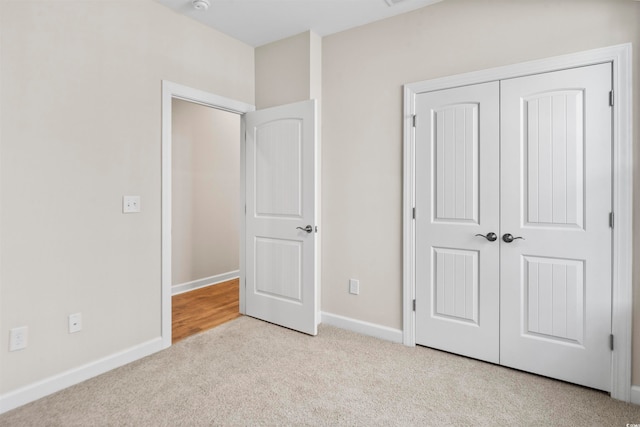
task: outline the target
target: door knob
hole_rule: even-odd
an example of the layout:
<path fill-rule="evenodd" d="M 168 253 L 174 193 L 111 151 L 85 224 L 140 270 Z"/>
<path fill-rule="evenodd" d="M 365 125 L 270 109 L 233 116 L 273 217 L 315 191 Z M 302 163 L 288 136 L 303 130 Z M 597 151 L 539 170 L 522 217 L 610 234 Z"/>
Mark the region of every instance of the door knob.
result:
<path fill-rule="evenodd" d="M 511 234 L 509 233 L 507 233 L 502 236 L 502 240 L 507 243 L 510 243 L 514 241 L 515 240 L 519 239 L 526 240 L 522 237 L 515 237 Z"/>
<path fill-rule="evenodd" d="M 308 233 L 312 233 L 313 229 L 314 228 L 310 225 L 307 225 L 307 226 L 303 228 L 304 227 L 296 227 L 296 229 L 299 229 L 307 232 Z"/>
<path fill-rule="evenodd" d="M 483 237 L 487 239 L 487 240 L 491 242 L 496 241 L 498 237 L 496 233 L 490 232 L 485 235 L 479 234 L 474 235 L 476 236 Z"/>

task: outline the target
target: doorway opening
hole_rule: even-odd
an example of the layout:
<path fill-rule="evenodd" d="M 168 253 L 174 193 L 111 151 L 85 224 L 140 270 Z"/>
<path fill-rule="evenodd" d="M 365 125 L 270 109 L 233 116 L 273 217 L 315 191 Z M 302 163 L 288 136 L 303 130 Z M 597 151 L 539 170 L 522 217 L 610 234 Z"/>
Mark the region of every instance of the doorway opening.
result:
<path fill-rule="evenodd" d="M 176 342 L 191 335 L 211 328 L 239 316 L 239 272 L 240 214 L 239 209 L 240 187 L 240 115 L 173 97 L 172 102 L 172 272 L 172 343 Z"/>
<path fill-rule="evenodd" d="M 162 348 L 170 347 L 172 340 L 172 145 L 172 111 L 175 98 L 241 115 L 240 125 L 239 234 L 239 312 L 273 323 L 313 335 L 317 334 L 319 319 L 318 253 L 320 253 L 317 221 L 319 209 L 317 194 L 319 179 L 317 132 L 317 102 L 310 100 L 256 111 L 254 106 L 173 83 L 162 81 L 162 136 L 161 323 Z"/>
<path fill-rule="evenodd" d="M 244 312 L 243 272 L 244 268 L 244 215 L 240 215 L 240 210 L 244 203 L 244 155 L 242 114 L 256 110 L 254 106 L 171 82 L 162 81 L 162 265 L 161 278 L 162 300 L 162 317 L 161 332 L 163 349 L 172 345 L 172 295 L 203 287 L 213 282 L 219 283 L 237 279 L 239 296 L 238 306 L 240 314 Z M 178 151 L 175 157 L 173 148 L 178 141 L 174 141 L 174 106 L 178 114 L 194 119 L 193 115 L 216 116 L 219 124 L 225 121 L 236 124 L 226 126 L 227 137 L 236 148 L 235 172 L 225 169 L 226 173 L 236 175 L 220 179 L 220 186 L 229 185 L 229 180 L 234 180 L 235 198 L 227 202 L 237 206 L 226 206 L 227 215 L 235 211 L 235 235 L 233 248 L 228 247 L 229 242 L 211 242 L 211 230 L 204 233 L 205 237 L 193 235 L 190 229 L 196 222 L 215 223 L 215 215 L 220 214 L 215 202 L 204 202 L 205 208 L 194 209 L 193 199 L 202 202 L 202 198 L 195 195 L 197 187 L 206 185 L 213 178 L 206 167 L 202 167 L 203 184 L 193 185 L 194 174 L 190 173 L 190 163 L 201 162 L 206 166 L 206 160 L 199 154 Z M 218 253 L 224 260 L 217 273 L 200 258 L 208 258 L 207 253 Z M 187 123 L 177 129 L 180 138 L 191 138 L 195 132 L 195 127 Z M 185 194 L 174 193 L 174 173 L 177 177 L 176 182 L 181 189 L 188 188 Z M 194 247 L 205 247 L 204 253 L 192 257 Z M 185 225 L 184 230 L 173 230 L 175 215 L 177 224 Z M 174 238 L 176 242 L 176 263 L 174 268 Z M 174 197 L 179 205 L 174 211 Z M 204 147 L 205 152 L 212 147 Z M 172 271 L 177 268 L 175 276 Z M 183 113 L 177 110 L 184 108 Z"/>

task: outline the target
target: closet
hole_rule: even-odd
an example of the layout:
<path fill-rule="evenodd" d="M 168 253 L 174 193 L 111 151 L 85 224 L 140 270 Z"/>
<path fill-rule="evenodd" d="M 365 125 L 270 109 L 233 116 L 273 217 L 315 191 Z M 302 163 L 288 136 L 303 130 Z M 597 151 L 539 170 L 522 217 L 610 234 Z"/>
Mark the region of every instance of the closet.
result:
<path fill-rule="evenodd" d="M 612 191 L 612 111 L 609 98 L 612 88 L 612 64 L 601 64 L 416 94 L 415 103 L 415 339 L 415 343 L 607 391 L 611 389 Z"/>

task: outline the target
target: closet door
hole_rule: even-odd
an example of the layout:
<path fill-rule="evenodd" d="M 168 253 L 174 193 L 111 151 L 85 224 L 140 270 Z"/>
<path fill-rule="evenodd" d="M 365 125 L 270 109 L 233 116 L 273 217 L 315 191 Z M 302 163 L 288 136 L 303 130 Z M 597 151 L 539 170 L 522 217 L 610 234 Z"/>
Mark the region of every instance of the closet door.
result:
<path fill-rule="evenodd" d="M 501 286 L 501 309 L 500 362 L 504 365 L 604 390 L 610 390 L 611 352 L 609 346 L 611 327 L 611 248 L 612 240 L 609 215 L 611 211 L 611 122 L 612 112 L 608 102 L 611 85 L 611 63 L 507 80 L 501 83 Z"/>
<path fill-rule="evenodd" d="M 416 188 L 416 343 L 492 362 L 498 363 L 499 341 L 499 243 L 497 239 L 499 219 L 499 82 L 469 86 L 420 94 L 416 98 L 415 158 Z"/>

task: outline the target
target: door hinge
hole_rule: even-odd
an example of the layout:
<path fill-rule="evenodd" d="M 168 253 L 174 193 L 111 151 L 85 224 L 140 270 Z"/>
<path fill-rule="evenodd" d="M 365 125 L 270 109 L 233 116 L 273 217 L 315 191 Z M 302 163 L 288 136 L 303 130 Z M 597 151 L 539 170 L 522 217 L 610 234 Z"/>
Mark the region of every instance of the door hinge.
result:
<path fill-rule="evenodd" d="M 609 104 L 612 108 L 614 105 L 614 91 L 610 91 L 609 96 Z"/>
<path fill-rule="evenodd" d="M 610 228 L 614 228 L 614 213 L 612 212 L 610 212 L 609 219 L 609 224 Z"/>
<path fill-rule="evenodd" d="M 416 219 L 416 209 L 417 208 L 413 207 L 412 212 L 412 218 L 415 219 Z"/>
<path fill-rule="evenodd" d="M 246 204 L 245 203 L 244 208 L 244 212 L 246 216 L 247 210 Z"/>
<path fill-rule="evenodd" d="M 416 299 L 413 299 L 412 305 L 413 307 L 413 311 L 416 311 Z"/>
<path fill-rule="evenodd" d="M 413 115 L 412 118 L 412 125 L 415 129 L 417 120 L 417 115 Z"/>
<path fill-rule="evenodd" d="M 609 341 L 610 346 L 610 350 L 613 351 L 614 349 L 614 335 L 612 334 L 610 334 Z"/>

